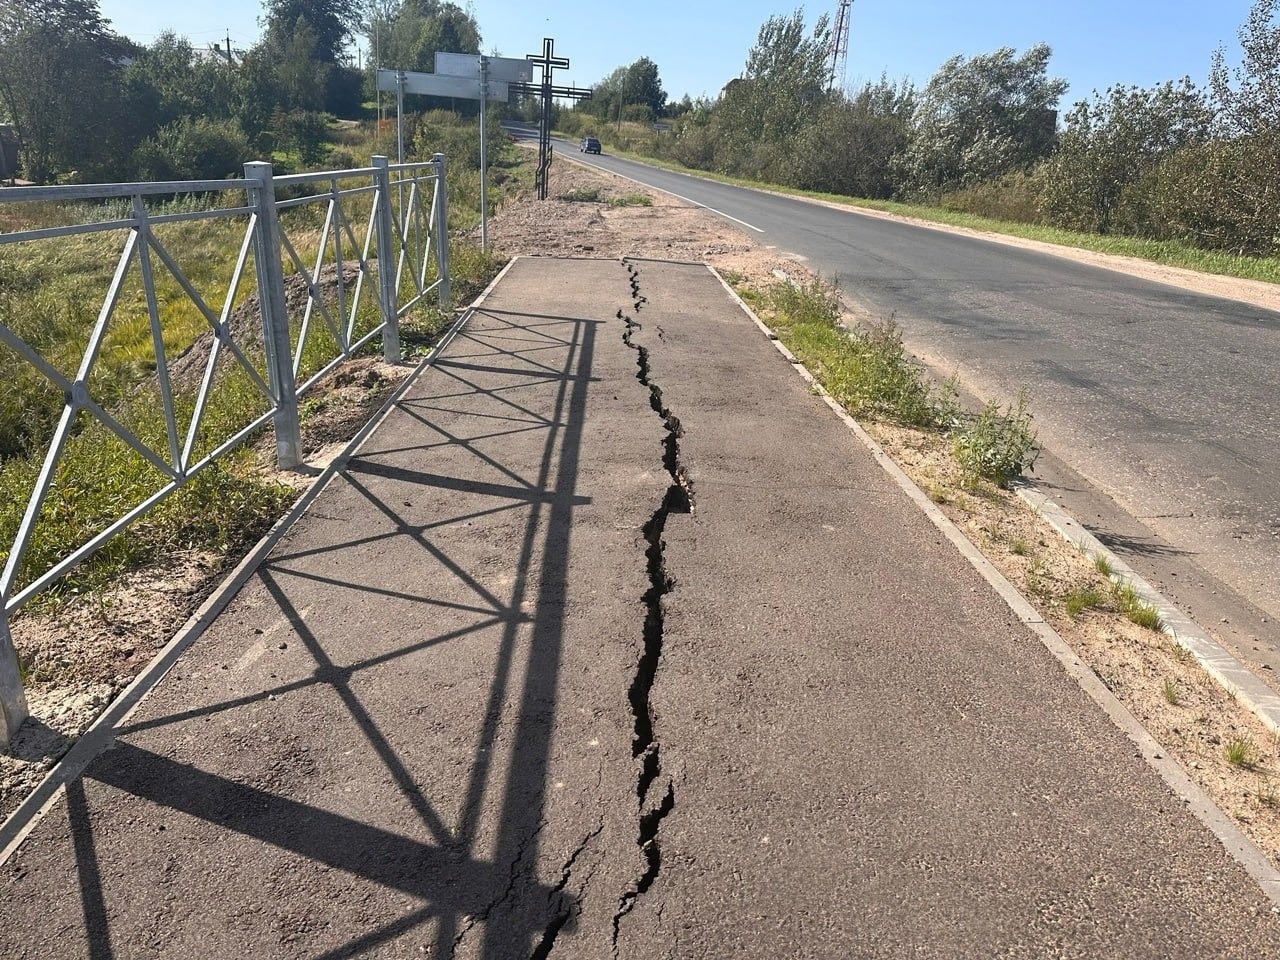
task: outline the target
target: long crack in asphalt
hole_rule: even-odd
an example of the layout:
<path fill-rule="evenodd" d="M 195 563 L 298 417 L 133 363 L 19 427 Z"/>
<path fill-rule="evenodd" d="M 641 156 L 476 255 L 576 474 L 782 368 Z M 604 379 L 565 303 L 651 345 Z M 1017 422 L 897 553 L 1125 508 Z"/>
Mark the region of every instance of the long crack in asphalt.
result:
<path fill-rule="evenodd" d="M 639 811 L 637 844 L 644 858 L 644 869 L 621 897 L 613 921 L 613 957 L 617 957 L 621 921 L 659 876 L 662 862 L 659 835 L 661 823 L 676 805 L 674 783 L 669 777 L 656 804 L 648 800 L 662 776 L 660 744 L 655 735 L 651 693 L 662 654 L 664 630 L 663 598 L 675 588 L 675 582 L 666 569 L 664 533 L 670 515 L 692 513 L 694 505 L 693 488 L 680 456 L 680 441 L 684 431 L 679 419 L 664 402 L 662 389 L 652 380 L 649 349 L 634 342 L 634 334 L 643 327 L 637 319 L 647 300 L 640 292 L 640 278 L 633 264 L 623 261 L 629 273 L 633 304 L 631 317 L 620 309 L 616 316 L 624 322 L 623 342 L 637 353 L 637 380 L 649 390 L 651 408 L 662 419 L 666 433 L 663 443 L 663 464 L 672 481 L 655 511 L 643 527 L 649 585 L 642 598 L 646 609 L 643 633 L 643 646 L 628 696 L 634 718 L 633 755 L 638 762 L 637 793 Z"/>

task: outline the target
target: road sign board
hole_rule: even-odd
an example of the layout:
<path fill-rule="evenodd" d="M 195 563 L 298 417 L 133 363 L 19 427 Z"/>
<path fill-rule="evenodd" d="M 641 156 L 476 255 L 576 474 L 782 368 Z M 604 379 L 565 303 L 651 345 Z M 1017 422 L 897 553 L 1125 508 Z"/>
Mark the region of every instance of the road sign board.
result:
<path fill-rule="evenodd" d="M 522 82 L 531 82 L 533 75 L 533 64 L 523 59 L 496 57 L 483 57 L 487 65 L 487 72 L 489 81 Z M 482 56 L 477 55 L 440 52 L 435 55 L 435 75 L 446 75 L 479 79 L 481 75 L 480 67 Z"/>
<path fill-rule="evenodd" d="M 403 89 L 403 93 L 476 100 L 481 100 L 479 79 L 455 76 L 407 71 L 400 72 L 381 68 L 377 76 L 379 90 L 393 92 Z M 505 81 L 489 80 L 488 101 L 506 102 L 509 98 L 509 87 Z M 403 88 L 399 86 L 398 76 L 403 76 Z"/>

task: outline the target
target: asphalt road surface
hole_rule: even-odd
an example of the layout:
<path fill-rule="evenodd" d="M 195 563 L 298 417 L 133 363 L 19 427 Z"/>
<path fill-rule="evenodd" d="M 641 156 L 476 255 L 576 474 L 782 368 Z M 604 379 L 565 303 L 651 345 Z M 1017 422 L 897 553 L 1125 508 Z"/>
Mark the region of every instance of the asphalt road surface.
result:
<path fill-rule="evenodd" d="M 757 242 L 804 258 L 818 273 L 837 279 L 847 301 L 876 318 L 894 318 L 908 346 L 944 376 L 957 371 L 963 384 L 981 397 L 1009 398 L 1026 386 L 1048 455 L 1038 473 L 1060 501 L 1163 590 L 1252 660 L 1277 664 L 1275 623 L 1280 616 L 1280 419 L 1275 408 L 1280 339 L 1280 314 L 1029 250 L 686 176 L 620 158 L 579 154 L 575 144 L 557 141 L 558 151 L 677 195 L 736 221 Z"/>

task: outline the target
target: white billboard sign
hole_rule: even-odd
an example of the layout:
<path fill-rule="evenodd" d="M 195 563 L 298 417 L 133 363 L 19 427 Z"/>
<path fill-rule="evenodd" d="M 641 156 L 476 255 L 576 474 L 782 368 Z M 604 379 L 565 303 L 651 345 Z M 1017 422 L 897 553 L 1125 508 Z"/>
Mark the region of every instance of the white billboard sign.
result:
<path fill-rule="evenodd" d="M 435 55 L 435 75 L 446 75 L 469 78 L 479 80 L 481 76 L 481 60 L 485 61 L 487 68 L 487 76 L 490 81 L 514 82 L 532 82 L 534 64 L 527 60 L 510 58 L 440 52 Z"/>
<path fill-rule="evenodd" d="M 380 68 L 377 78 L 379 90 L 390 92 L 402 91 L 406 94 L 411 94 L 481 100 L 480 83 L 478 77 L 474 78 L 406 71 L 401 72 Z M 490 80 L 487 100 L 504 102 L 509 99 L 509 88 L 506 82 Z M 403 76 L 403 88 L 398 80 Z"/>

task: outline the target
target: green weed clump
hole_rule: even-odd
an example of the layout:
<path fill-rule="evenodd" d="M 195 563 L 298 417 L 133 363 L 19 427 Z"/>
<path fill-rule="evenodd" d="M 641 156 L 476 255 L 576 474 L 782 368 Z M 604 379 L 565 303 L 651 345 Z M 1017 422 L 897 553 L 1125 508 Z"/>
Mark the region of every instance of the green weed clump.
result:
<path fill-rule="evenodd" d="M 776 284 L 763 294 L 763 306 L 773 314 L 773 324 L 781 340 L 812 370 L 829 393 L 854 415 L 875 416 L 914 427 L 946 427 L 955 419 L 956 409 L 953 386 L 934 387 L 925 380 L 922 371 L 907 355 L 899 333 L 891 322 L 866 330 L 848 330 L 840 324 L 841 309 L 837 297 L 818 280 L 808 285 Z"/>
<path fill-rule="evenodd" d="M 1077 587 L 1068 592 L 1064 598 L 1064 603 L 1067 615 L 1073 621 L 1077 620 L 1085 611 L 1099 607 L 1104 603 L 1104 596 L 1097 590 L 1091 586 L 1087 587 Z"/>
<path fill-rule="evenodd" d="M 1039 450 L 1025 390 L 1006 408 L 993 401 L 975 416 L 966 416 L 960 408 L 954 379 L 939 386 L 928 382 L 922 370 L 907 354 L 899 332 L 891 321 L 868 328 L 848 329 L 840 323 L 841 309 L 837 295 L 817 279 L 809 284 L 778 283 L 763 291 L 744 291 L 744 295 L 754 306 L 772 316 L 771 324 L 784 344 L 811 370 L 825 389 L 853 415 L 880 418 L 911 427 L 941 430 L 954 436 L 953 449 L 962 471 L 962 482 L 970 488 L 985 480 L 1004 487 L 1035 463 Z"/>
<path fill-rule="evenodd" d="M 1258 766 L 1258 755 L 1253 741 L 1247 737 L 1233 737 L 1224 745 L 1224 754 L 1227 762 L 1233 766 L 1243 769 L 1252 769 Z"/>
<path fill-rule="evenodd" d="M 1130 583 L 1112 583 L 1112 595 L 1121 613 L 1133 623 L 1148 630 L 1157 631 L 1162 629 L 1163 623 L 1156 608 L 1142 600 Z"/>
<path fill-rule="evenodd" d="M 997 401 L 989 401 L 979 414 L 956 431 L 953 442 L 953 450 L 962 472 L 962 484 L 972 487 L 980 480 L 987 480 L 1003 488 L 1033 465 L 1040 453 L 1028 406 L 1028 395 L 1023 389 L 1014 402 L 1003 408 Z"/>

